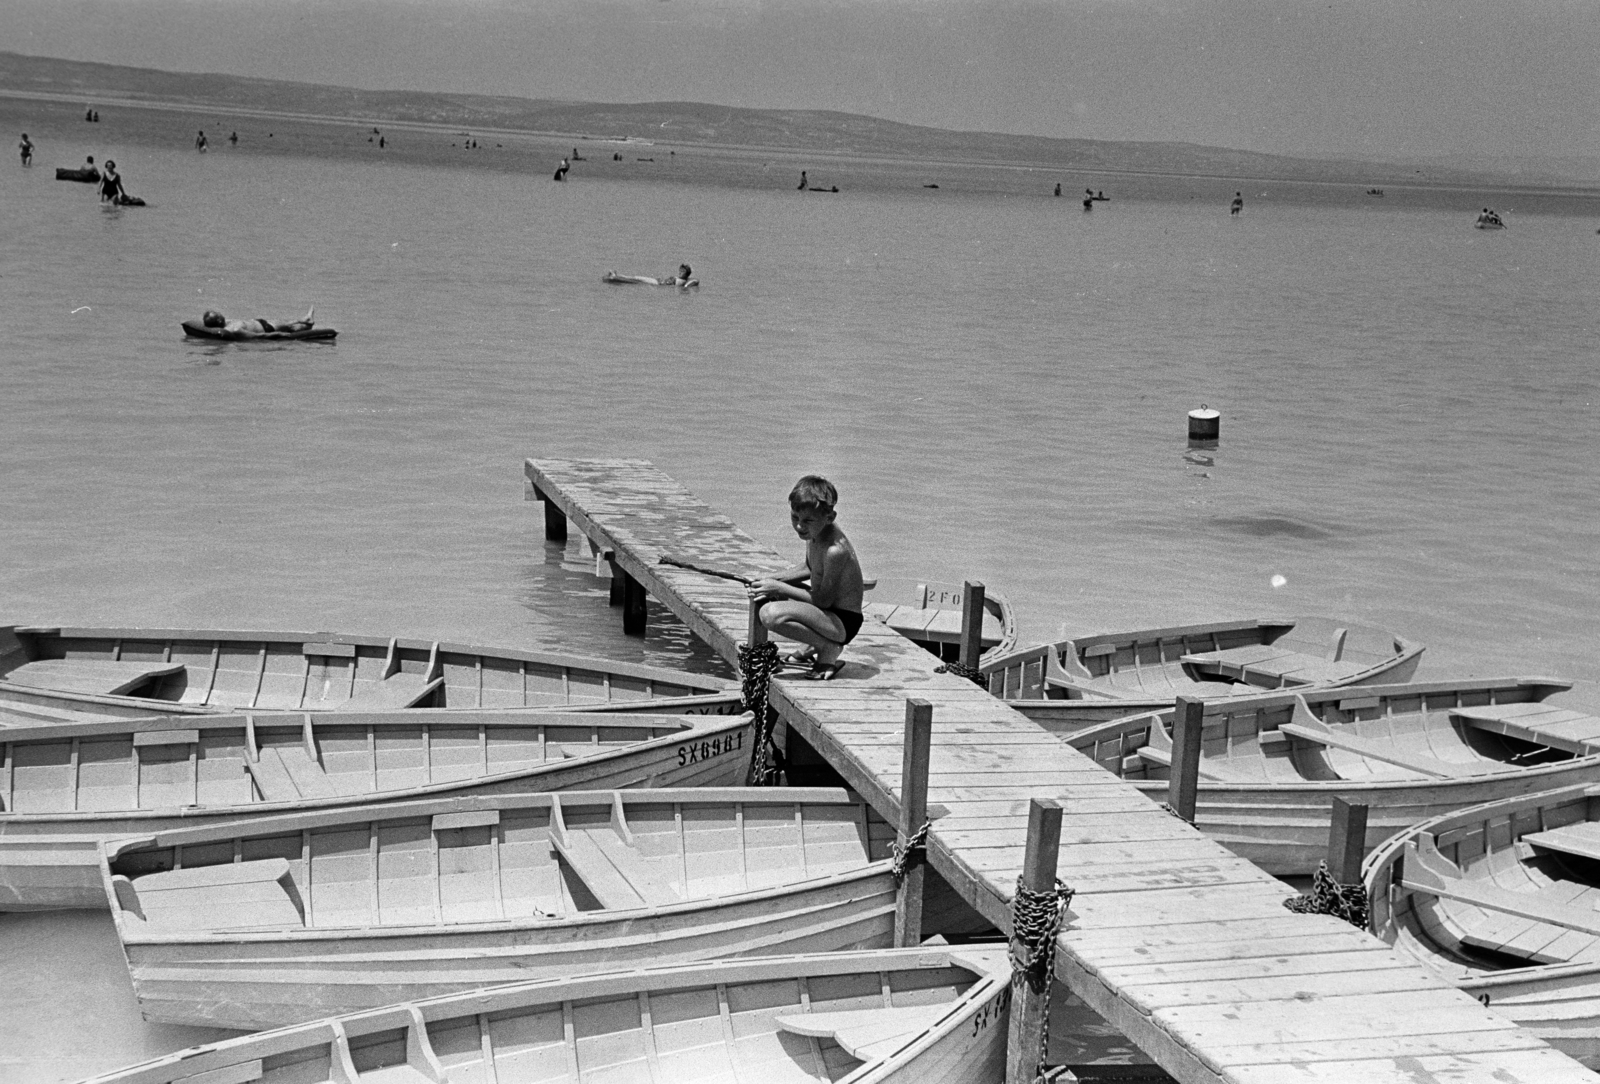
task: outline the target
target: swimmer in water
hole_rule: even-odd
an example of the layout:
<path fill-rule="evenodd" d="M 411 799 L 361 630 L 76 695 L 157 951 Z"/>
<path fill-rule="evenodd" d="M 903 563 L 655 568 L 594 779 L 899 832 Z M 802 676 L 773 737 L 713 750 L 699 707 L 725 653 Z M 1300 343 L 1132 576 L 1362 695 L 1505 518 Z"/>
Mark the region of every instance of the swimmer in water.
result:
<path fill-rule="evenodd" d="M 1235 196 L 1230 205 L 1230 215 L 1237 215 L 1242 212 L 1244 205 L 1241 192 L 1236 191 Z"/>
<path fill-rule="evenodd" d="M 26 133 L 22 133 L 19 145 L 21 160 L 21 164 L 25 167 L 30 166 L 33 153 L 33 145 Z"/>
<path fill-rule="evenodd" d="M 199 153 L 206 153 L 208 141 L 203 130 L 199 130 L 196 139 L 195 146 Z"/>
<path fill-rule="evenodd" d="M 215 310 L 209 310 L 203 315 L 202 324 L 208 328 L 218 329 L 230 333 L 256 333 L 289 332 L 311 330 L 314 326 L 314 304 L 302 320 L 277 323 L 258 318 L 229 321 L 224 315 Z"/>

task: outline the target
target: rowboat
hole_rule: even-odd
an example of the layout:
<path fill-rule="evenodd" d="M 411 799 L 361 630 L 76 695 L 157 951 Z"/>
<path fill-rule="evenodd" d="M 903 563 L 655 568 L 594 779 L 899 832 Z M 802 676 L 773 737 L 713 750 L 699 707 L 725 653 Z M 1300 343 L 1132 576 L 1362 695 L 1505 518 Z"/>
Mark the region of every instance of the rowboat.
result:
<path fill-rule="evenodd" d="M 1170 709 L 1177 696 L 1208 697 L 1239 695 L 1260 689 L 1337 687 L 1409 681 L 1424 649 L 1389 632 L 1333 619 L 1313 617 L 1281 620 L 1248 620 L 1094 635 L 1010 652 L 983 664 L 990 690 L 1039 722 L 1090 724 L 1135 713 Z"/>
<path fill-rule="evenodd" d="M 729 785 L 743 782 L 753 741 L 751 716 L 696 718 L 628 714 L 397 711 L 386 713 L 318 713 L 167 717 L 0 729 L 0 910 L 105 907 L 98 846 L 108 839 L 213 825 L 267 814 L 340 809 L 377 800 L 602 788 Z"/>
<path fill-rule="evenodd" d="M 1552 790 L 1582 782 L 1600 782 L 1600 721 L 1587 715 L 1595 730 L 1591 744 L 1540 727 L 1578 714 L 1545 701 L 1571 683 L 1535 677 L 1291 691 L 1205 701 L 1195 823 L 1200 830 L 1272 874 L 1311 874 L 1326 851 L 1333 798 L 1368 805 L 1367 845 L 1372 846 L 1405 827 L 1464 805 Z M 1114 721 L 1063 735 L 1063 740 L 1155 799 L 1164 799 L 1170 782 L 1173 711 Z"/>
<path fill-rule="evenodd" d="M 209 630 L 0 626 L 0 703 L 129 717 L 157 713 L 212 714 L 246 710 L 321 710 L 362 711 L 428 707 L 469 708 L 577 707 L 662 698 L 726 694 L 728 681 L 659 668 L 562 655 L 424 641 L 319 632 L 250 632 Z"/>
<path fill-rule="evenodd" d="M 868 600 L 863 607 L 864 615 L 881 622 L 948 662 L 959 660 L 962 627 L 963 585 L 934 582 L 891 579 L 878 580 L 869 590 Z M 1014 650 L 1017 636 L 1015 617 L 1011 606 L 1002 594 L 986 592 L 984 598 L 984 615 L 980 642 L 986 659 L 1006 654 Z"/>
<path fill-rule="evenodd" d="M 1364 868 L 1372 931 L 1487 1006 L 1592 1068 L 1600 1068 L 1600 857 L 1600 787 L 1590 784 L 1480 804 L 1433 818 L 1391 838 L 1370 855 Z"/>
<path fill-rule="evenodd" d="M 88 1084 L 302 1083 L 310 1081 L 427 1081 L 454 1084 L 591 1084 L 602 1080 L 646 1084 L 726 1084 L 730 1082 L 876 1084 L 905 1080 L 925 1084 L 988 1084 L 1004 1077 L 1010 974 L 1004 949 L 989 947 L 885 950 L 750 958 L 528 982 L 398 1004 L 224 1040 L 95 1077 Z"/>
<path fill-rule="evenodd" d="M 886 855 L 894 833 L 858 798 L 840 789 L 727 788 L 504 795 L 396 803 L 243 821 L 103 844 L 100 871 L 141 1009 L 149 1020 L 243 1028 L 267 1027 L 510 981 L 592 974 L 649 960 L 667 964 L 762 953 L 884 947 L 892 941 L 896 886 Z"/>

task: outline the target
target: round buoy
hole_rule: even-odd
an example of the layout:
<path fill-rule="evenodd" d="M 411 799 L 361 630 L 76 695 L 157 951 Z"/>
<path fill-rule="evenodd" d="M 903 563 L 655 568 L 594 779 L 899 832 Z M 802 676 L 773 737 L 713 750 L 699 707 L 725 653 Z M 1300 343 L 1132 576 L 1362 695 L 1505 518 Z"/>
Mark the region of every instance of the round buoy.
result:
<path fill-rule="evenodd" d="M 1191 444 L 1208 445 L 1214 446 L 1219 440 L 1220 428 L 1220 412 L 1202 404 L 1201 408 L 1188 412 L 1188 439 Z"/>

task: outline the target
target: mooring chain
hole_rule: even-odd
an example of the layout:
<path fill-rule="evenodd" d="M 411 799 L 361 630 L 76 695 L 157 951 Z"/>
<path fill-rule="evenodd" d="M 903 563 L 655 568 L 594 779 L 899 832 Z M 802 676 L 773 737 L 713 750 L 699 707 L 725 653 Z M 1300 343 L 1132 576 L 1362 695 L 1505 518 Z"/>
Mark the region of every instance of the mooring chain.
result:
<path fill-rule="evenodd" d="M 1024 886 L 1019 878 L 1011 905 L 1012 934 L 1010 945 L 1010 958 L 1013 971 L 1013 984 L 1026 983 L 1036 993 L 1042 993 L 1040 1040 L 1034 1081 L 1044 1080 L 1049 1037 L 1049 1001 L 1057 939 L 1066 909 L 1075 892 L 1058 878 L 1052 890 L 1034 891 Z M 1019 1011 L 1019 999 L 1013 998 L 1013 1011 Z"/>
<path fill-rule="evenodd" d="M 1164 802 L 1160 804 L 1160 808 L 1169 814 L 1188 823 L 1187 818 L 1168 802 Z"/>
<path fill-rule="evenodd" d="M 988 686 L 987 678 L 978 667 L 968 666 L 958 661 L 954 661 L 942 664 L 934 669 L 934 673 L 948 673 L 960 677 L 965 677 L 986 690 Z"/>
<path fill-rule="evenodd" d="M 897 883 L 902 882 L 906 874 L 918 861 L 925 861 L 926 839 L 931 826 L 931 820 L 926 820 L 902 846 L 899 842 L 890 843 L 893 856 L 891 871 Z"/>
<path fill-rule="evenodd" d="M 775 785 L 778 773 L 771 763 L 770 749 L 772 728 L 775 720 L 775 713 L 768 703 L 768 689 L 770 678 L 780 667 L 778 645 L 770 641 L 756 645 L 741 644 L 738 648 L 742 685 L 742 696 L 745 709 L 754 713 L 756 733 L 748 784 L 760 786 Z"/>
<path fill-rule="evenodd" d="M 1284 906 L 1292 912 L 1330 915 L 1340 918 L 1361 929 L 1366 929 L 1368 916 L 1368 899 L 1362 883 L 1342 884 L 1334 880 L 1326 862 L 1322 861 L 1313 876 L 1312 892 L 1284 900 Z"/>

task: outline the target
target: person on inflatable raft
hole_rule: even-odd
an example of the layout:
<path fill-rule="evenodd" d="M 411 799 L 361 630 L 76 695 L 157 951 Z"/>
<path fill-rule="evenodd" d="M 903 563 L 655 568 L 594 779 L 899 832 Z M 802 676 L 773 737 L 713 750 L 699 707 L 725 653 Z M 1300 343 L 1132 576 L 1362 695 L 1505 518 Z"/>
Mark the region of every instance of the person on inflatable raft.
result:
<path fill-rule="evenodd" d="M 217 310 L 209 310 L 203 315 L 202 324 L 206 327 L 220 330 L 227 333 L 244 335 L 280 332 L 294 332 L 311 330 L 314 326 L 314 304 L 302 320 L 287 322 L 271 322 L 260 318 L 229 321 Z"/>

